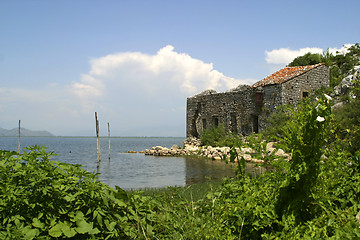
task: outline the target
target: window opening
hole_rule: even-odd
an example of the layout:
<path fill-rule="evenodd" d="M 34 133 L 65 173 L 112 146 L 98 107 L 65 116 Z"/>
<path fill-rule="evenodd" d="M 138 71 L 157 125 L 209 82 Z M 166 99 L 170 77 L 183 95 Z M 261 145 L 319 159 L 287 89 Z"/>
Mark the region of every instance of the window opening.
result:
<path fill-rule="evenodd" d="M 263 92 L 256 92 L 256 105 L 258 106 L 262 106 L 263 104 Z"/>
<path fill-rule="evenodd" d="M 203 127 L 203 129 L 207 129 L 207 124 L 206 119 L 202 119 Z"/>
<path fill-rule="evenodd" d="M 218 127 L 219 125 L 219 121 L 218 117 L 213 117 L 213 121 L 214 127 Z"/>
<path fill-rule="evenodd" d="M 260 132 L 259 131 L 259 127 L 258 116 L 257 115 L 253 115 L 253 131 L 256 133 Z"/>
<path fill-rule="evenodd" d="M 302 97 L 305 98 L 309 96 L 309 92 L 304 91 L 303 93 L 302 91 Z"/>
<path fill-rule="evenodd" d="M 236 133 L 238 132 L 237 125 L 237 121 L 235 113 L 232 113 L 231 116 L 231 129 L 232 133 Z"/>

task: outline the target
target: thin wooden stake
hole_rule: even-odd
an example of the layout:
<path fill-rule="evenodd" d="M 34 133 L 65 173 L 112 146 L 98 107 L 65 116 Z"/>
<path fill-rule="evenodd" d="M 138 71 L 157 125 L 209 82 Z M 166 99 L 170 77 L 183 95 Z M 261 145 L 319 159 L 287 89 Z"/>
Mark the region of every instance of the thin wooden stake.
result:
<path fill-rule="evenodd" d="M 21 120 L 19 120 L 18 135 L 18 152 L 20 155 L 20 132 L 21 124 Z"/>
<path fill-rule="evenodd" d="M 97 169 L 99 172 L 100 160 L 101 162 L 100 148 L 99 133 L 99 122 L 97 116 L 97 112 L 95 112 L 96 128 L 97 144 Z"/>
<path fill-rule="evenodd" d="M 109 140 L 108 138 L 109 142 L 109 160 L 110 162 L 111 152 L 111 144 L 110 140 L 111 142 L 110 137 L 110 125 L 108 121 L 108 136 Z"/>

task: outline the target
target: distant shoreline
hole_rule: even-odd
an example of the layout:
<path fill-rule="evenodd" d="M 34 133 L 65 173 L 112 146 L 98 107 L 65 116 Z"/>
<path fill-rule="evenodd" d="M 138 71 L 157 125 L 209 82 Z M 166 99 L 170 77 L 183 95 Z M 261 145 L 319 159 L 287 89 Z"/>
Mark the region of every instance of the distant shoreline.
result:
<path fill-rule="evenodd" d="M 46 138 L 96 138 L 96 136 L 57 136 L 53 135 L 55 136 L 20 136 L 23 138 L 37 137 Z M 153 138 L 151 139 L 158 138 L 181 138 L 186 139 L 186 137 L 174 137 L 150 136 L 115 136 L 111 136 L 110 138 L 145 138 L 143 139 L 150 138 L 148 139 Z M 15 136 L 1 136 L 0 134 L 0 137 L 5 137 L 3 138 L 10 137 L 8 138 L 14 137 L 18 137 L 17 135 Z M 100 138 L 108 138 L 108 136 L 100 136 Z"/>

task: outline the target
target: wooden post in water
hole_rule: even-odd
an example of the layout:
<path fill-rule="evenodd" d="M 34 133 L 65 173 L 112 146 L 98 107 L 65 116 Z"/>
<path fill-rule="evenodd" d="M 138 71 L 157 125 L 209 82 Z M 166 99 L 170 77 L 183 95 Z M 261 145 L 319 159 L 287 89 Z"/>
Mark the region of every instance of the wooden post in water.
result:
<path fill-rule="evenodd" d="M 110 135 L 110 125 L 108 121 L 108 133 L 109 147 L 109 160 L 110 162 L 111 150 Z"/>
<path fill-rule="evenodd" d="M 101 162 L 100 148 L 99 133 L 99 122 L 97 116 L 97 112 L 95 112 L 96 128 L 97 144 L 97 169 L 99 172 L 100 160 Z"/>
<path fill-rule="evenodd" d="M 21 120 L 19 120 L 18 133 L 18 152 L 20 155 L 20 134 Z"/>

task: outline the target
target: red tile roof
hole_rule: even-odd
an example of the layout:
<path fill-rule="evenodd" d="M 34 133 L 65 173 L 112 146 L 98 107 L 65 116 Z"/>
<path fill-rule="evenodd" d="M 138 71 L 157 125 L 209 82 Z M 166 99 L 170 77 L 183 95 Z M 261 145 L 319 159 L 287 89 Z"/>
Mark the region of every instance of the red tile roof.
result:
<path fill-rule="evenodd" d="M 320 63 L 318 64 L 305 66 L 287 67 L 280 70 L 263 79 L 263 80 L 257 82 L 251 86 L 252 88 L 275 84 L 280 84 L 288 81 L 302 74 L 319 66 L 324 65 L 326 65 L 324 63 Z"/>

